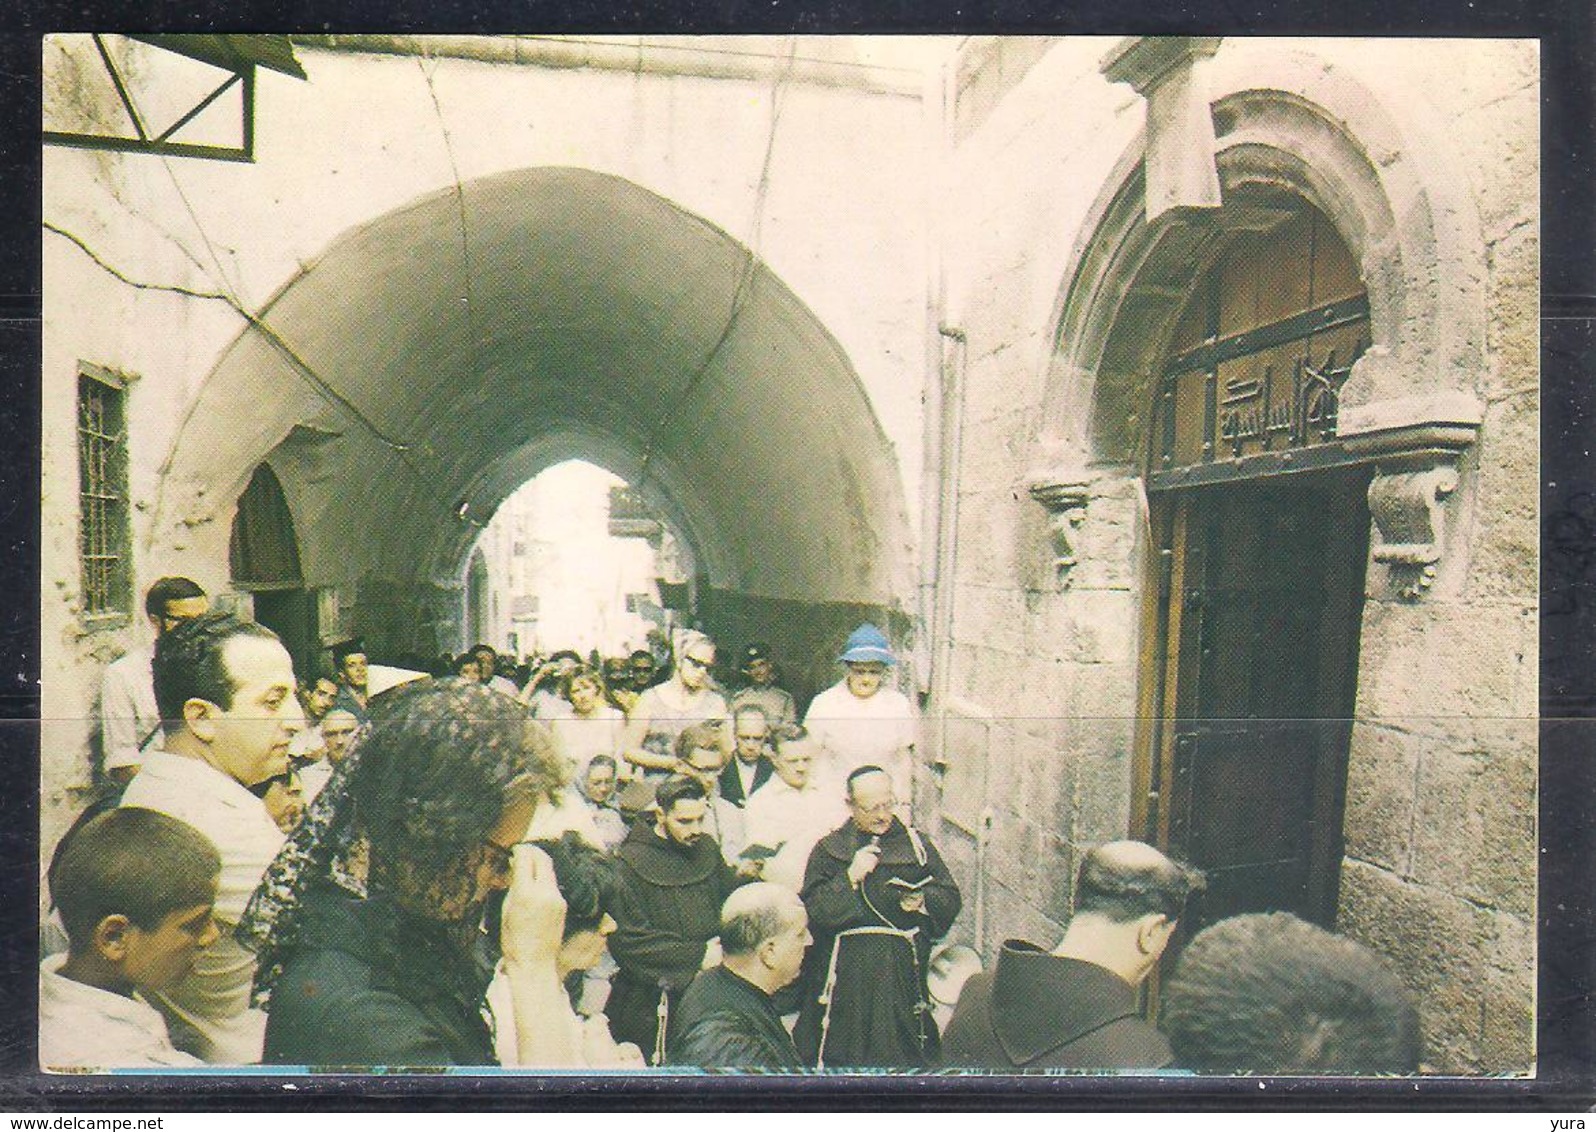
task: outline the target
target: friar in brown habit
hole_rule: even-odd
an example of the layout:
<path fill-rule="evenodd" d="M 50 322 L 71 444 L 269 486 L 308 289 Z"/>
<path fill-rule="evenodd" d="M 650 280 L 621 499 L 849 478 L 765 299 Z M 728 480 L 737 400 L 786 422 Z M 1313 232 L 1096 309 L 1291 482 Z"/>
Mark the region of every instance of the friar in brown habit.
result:
<path fill-rule="evenodd" d="M 1172 1063 L 1166 1038 L 1139 1015 L 1138 988 L 1158 963 L 1176 927 L 1189 893 L 1203 884 L 1201 875 L 1143 843 L 1123 840 L 1089 850 L 1079 869 L 1074 892 L 1074 914 L 1061 941 L 1052 951 L 1017 939 L 1004 944 L 993 970 L 972 977 L 963 990 L 945 1036 L 944 1066 L 1003 1070 L 1163 1068 Z"/>

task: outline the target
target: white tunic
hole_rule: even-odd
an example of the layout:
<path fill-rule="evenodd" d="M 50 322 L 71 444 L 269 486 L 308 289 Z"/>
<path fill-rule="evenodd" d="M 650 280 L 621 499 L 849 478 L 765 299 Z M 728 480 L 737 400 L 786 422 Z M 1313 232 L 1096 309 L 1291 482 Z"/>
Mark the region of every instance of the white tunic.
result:
<path fill-rule="evenodd" d="M 490 689 L 512 698 L 518 698 L 520 690 L 513 681 L 504 676 L 495 674 L 485 685 Z"/>
<path fill-rule="evenodd" d="M 557 841 L 567 831 L 575 832 L 581 839 L 596 850 L 603 852 L 606 848 L 590 807 L 575 787 L 568 786 L 558 791 L 553 799 L 541 799 L 523 841 Z"/>
<path fill-rule="evenodd" d="M 739 856 L 746 843 L 744 810 L 717 795 L 711 798 L 705 814 L 705 831 L 720 844 L 723 860 L 735 867 Z"/>
<path fill-rule="evenodd" d="M 905 695 L 885 686 L 864 700 L 851 693 L 844 680 L 817 695 L 810 705 L 804 721 L 809 732 L 829 753 L 829 773 L 841 783 L 859 766 L 879 765 L 891 775 L 900 800 L 907 802 L 913 797 L 912 748 L 916 741 L 917 721 L 914 709 Z"/>
<path fill-rule="evenodd" d="M 600 754 L 618 758 L 624 736 L 625 717 L 616 709 L 604 704 L 599 705 L 589 717 L 577 716 L 573 708 L 561 700 L 562 710 L 552 710 L 549 714 L 537 716 L 550 728 L 576 773 L 582 774 L 593 757 Z"/>
<path fill-rule="evenodd" d="M 322 758 L 301 768 L 298 772 L 300 779 L 303 796 L 306 804 L 313 800 L 329 782 L 335 768 L 329 760 Z"/>
<path fill-rule="evenodd" d="M 39 1061 L 43 1070 L 95 1070 L 136 1067 L 195 1067 L 203 1064 L 200 1060 L 173 1047 L 165 1021 L 158 1011 L 138 996 L 129 997 L 69 979 L 59 973 L 68 957 L 65 953 L 49 956 L 40 965 Z"/>
<path fill-rule="evenodd" d="M 563 1030 L 577 1060 L 575 1065 L 525 1066 L 520 1056 L 512 990 L 501 962 L 488 988 L 485 999 L 494 1018 L 495 1050 L 501 1065 L 508 1067 L 547 1068 L 644 1069 L 647 1064 L 635 1043 L 615 1043 L 610 1033 L 608 1019 L 601 1014 L 583 1018 L 570 1010 L 557 1008 L 554 1017 L 539 1018 L 540 1025 L 554 1031 Z"/>
<path fill-rule="evenodd" d="M 800 892 L 809 856 L 818 840 L 840 826 L 849 817 L 841 782 L 812 775 L 802 790 L 795 789 L 778 777 L 773 777 L 749 798 L 745 811 L 746 843 L 782 848 L 765 863 L 762 879 L 785 886 L 795 892 Z"/>
<path fill-rule="evenodd" d="M 153 687 L 151 648 L 131 650 L 109 665 L 103 673 L 100 709 L 104 769 L 140 766 L 145 753 L 160 749 L 164 743 Z"/>

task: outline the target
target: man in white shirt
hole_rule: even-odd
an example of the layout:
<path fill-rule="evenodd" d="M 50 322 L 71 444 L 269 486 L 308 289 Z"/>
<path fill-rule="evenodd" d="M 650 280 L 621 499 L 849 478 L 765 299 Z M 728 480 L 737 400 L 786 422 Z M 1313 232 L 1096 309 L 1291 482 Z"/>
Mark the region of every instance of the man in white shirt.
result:
<path fill-rule="evenodd" d="M 796 724 L 774 733 L 774 778 L 751 797 L 745 811 L 746 844 L 778 850 L 764 864 L 762 879 L 785 886 L 795 893 L 802 889 L 805 868 L 815 844 L 848 818 L 848 811 L 842 786 L 827 776 L 819 764 L 821 752 L 805 728 Z"/>
<path fill-rule="evenodd" d="M 884 634 L 875 625 L 863 624 L 851 634 L 839 659 L 848 669 L 843 680 L 814 697 L 803 722 L 811 734 L 828 753 L 830 775 L 841 782 L 863 765 L 880 766 L 912 796 L 913 752 L 917 729 L 915 712 L 906 695 L 885 685 L 886 672 L 897 663 Z"/>
<path fill-rule="evenodd" d="M 180 625 L 159 640 L 154 660 L 155 695 L 168 728 L 166 750 L 150 754 L 124 796 L 122 805 L 157 810 L 186 822 L 208 837 L 221 853 L 222 868 L 215 911 L 223 934 L 199 953 L 191 972 L 153 1000 L 167 1018 L 175 1045 L 211 1064 L 251 1064 L 261 1059 L 265 1014 L 248 1007 L 256 962 L 253 954 L 233 939 L 233 928 L 285 838 L 250 788 L 287 770 L 290 741 L 303 725 L 290 656 L 270 629 L 215 612 Z"/>
<path fill-rule="evenodd" d="M 153 652 L 151 647 L 135 648 L 107 666 L 102 678 L 100 709 L 103 768 L 108 778 L 122 787 L 135 775 L 145 752 L 162 747 L 160 718 L 154 697 L 151 666 Z M 145 612 L 156 639 L 175 625 L 206 612 L 210 605 L 204 589 L 187 577 L 161 577 L 145 594 Z"/>

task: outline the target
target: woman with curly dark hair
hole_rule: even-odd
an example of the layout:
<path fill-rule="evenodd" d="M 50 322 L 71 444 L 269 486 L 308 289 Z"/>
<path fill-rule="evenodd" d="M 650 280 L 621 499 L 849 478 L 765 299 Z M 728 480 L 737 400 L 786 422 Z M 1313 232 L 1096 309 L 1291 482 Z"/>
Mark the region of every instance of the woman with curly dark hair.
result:
<path fill-rule="evenodd" d="M 606 938 L 617 928 L 609 911 L 614 898 L 614 878 L 610 860 L 571 830 L 556 839 L 532 842 L 548 855 L 566 910 L 563 937 L 555 960 L 557 973 L 570 995 L 564 1009 L 550 1009 L 539 1022 L 544 1030 L 563 1027 L 570 1036 L 568 1045 L 576 1051 L 575 1060 L 564 1066 L 604 1069 L 647 1067 L 641 1052 L 634 1044 L 616 1043 L 610 1035 L 608 1019 L 598 1010 L 585 1016 L 576 1009 L 584 994 L 585 977 L 606 958 Z M 506 1064 L 529 1064 L 516 1045 L 521 1026 L 505 1026 L 505 1020 L 518 1018 L 505 974 L 502 970 L 487 993 L 499 1024 L 496 1041 L 501 1061 Z M 489 925 L 495 924 L 497 909 L 490 904 Z"/>
<path fill-rule="evenodd" d="M 531 846 L 518 846 L 539 804 L 563 785 L 563 766 L 546 734 L 512 699 L 463 681 L 448 679 L 408 683 L 370 701 L 371 722 L 267 874 L 238 932 L 260 954 L 255 996 L 269 1011 L 264 1061 L 292 1065 L 415 1067 L 497 1063 L 483 999 L 495 962 L 501 954 L 520 1026 L 519 1049 L 536 1064 L 565 1064 L 576 1056 L 564 1029 L 537 1027 L 537 1020 L 565 1000 L 556 967 L 565 911 L 548 857 Z M 483 913 L 489 896 L 509 888 L 498 942 L 483 933 Z"/>

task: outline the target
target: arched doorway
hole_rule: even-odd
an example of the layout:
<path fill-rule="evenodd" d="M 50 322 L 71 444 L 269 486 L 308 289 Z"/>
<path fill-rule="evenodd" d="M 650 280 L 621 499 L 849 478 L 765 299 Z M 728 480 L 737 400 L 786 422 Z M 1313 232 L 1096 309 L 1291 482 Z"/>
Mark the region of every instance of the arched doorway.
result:
<path fill-rule="evenodd" d="M 1157 607 L 1151 660 L 1142 675 L 1154 685 L 1143 833 L 1208 872 L 1209 886 L 1189 927 L 1248 911 L 1286 910 L 1330 926 L 1335 916 L 1347 760 L 1353 714 L 1369 520 L 1366 498 L 1373 470 L 1335 445 L 1340 389 L 1369 343 L 1368 299 L 1355 262 L 1330 223 L 1310 204 L 1287 196 L 1267 200 L 1272 222 L 1230 240 L 1192 290 L 1156 386 L 1146 476 L 1159 582 L 1148 594 Z"/>
<path fill-rule="evenodd" d="M 1126 832 L 1217 862 L 1220 886 L 1271 860 L 1288 861 L 1283 882 L 1260 902 L 1297 908 L 1386 953 L 1431 998 L 1425 1022 L 1461 1033 L 1478 1024 L 1454 985 L 1494 961 L 1493 943 L 1461 943 L 1446 959 L 1404 944 L 1411 919 L 1445 903 L 1404 904 L 1423 811 L 1437 830 L 1463 829 L 1460 806 L 1433 807 L 1424 801 L 1423 758 L 1500 708 L 1473 694 L 1474 651 L 1487 633 L 1449 620 L 1474 616 L 1466 551 L 1478 498 L 1473 461 L 1480 459 L 1489 314 L 1481 281 L 1489 277 L 1478 219 L 1442 137 L 1409 136 L 1396 145 L 1381 101 L 1342 69 L 1308 71 L 1267 51 L 1236 53 L 1226 74 L 1210 73 L 1215 143 L 1223 206 L 1174 210 L 1147 220 L 1143 143 L 1129 145 L 1089 213 L 1084 240 L 1065 271 L 1032 494 L 1046 509 L 1055 545 L 1076 546 L 1128 528 L 1136 534 L 1121 571 L 1087 578 L 1123 585 L 1143 612 L 1134 630 L 1137 677 L 1095 713 L 1118 724 L 1107 737 L 1134 754 L 1131 773 L 1106 779 L 1097 796 L 1124 804 Z M 1203 720 L 1203 660 L 1217 664 L 1219 642 L 1197 634 L 1206 583 L 1228 579 L 1215 557 L 1258 563 L 1247 585 L 1281 571 L 1267 556 L 1328 569 L 1327 551 L 1301 545 L 1314 536 L 1348 555 L 1338 580 L 1301 580 L 1279 610 L 1304 618 L 1338 600 L 1353 603 L 1341 639 L 1355 651 L 1356 685 L 1342 780 L 1335 759 L 1274 758 L 1246 773 L 1246 751 L 1213 768 L 1244 784 L 1313 784 L 1283 801 L 1234 790 L 1235 820 L 1208 802 L 1197 817 L 1217 816 L 1207 829 L 1174 828 L 1178 797 L 1200 797 L 1202 768 L 1172 749 Z M 1197 305 L 1215 266 L 1254 239 L 1265 243 L 1310 204 L 1348 252 L 1367 300 L 1367 348 L 1338 391 L 1333 439 L 1316 425 L 1312 443 L 1263 452 L 1255 427 L 1282 423 L 1239 411 L 1226 438 L 1221 404 L 1207 417 L 1206 368 L 1192 390 L 1167 388 L 1169 362 L 1208 343 Z M 1164 470 L 1164 393 L 1183 394 L 1199 426 Z M 1185 929 L 1247 902 L 1247 885 L 1233 883 L 1183 919 Z M 1281 700 L 1294 676 L 1248 660 Z M 1258 477 L 1217 481 L 1207 462 L 1237 464 Z M 1344 790 L 1341 816 L 1312 814 L 1311 803 Z M 1255 643 L 1296 642 L 1302 630 L 1285 624 Z M 1280 531 L 1276 517 L 1304 515 L 1310 530 Z M 1261 703 L 1255 710 L 1272 718 L 1295 710 Z M 1360 480 L 1369 522 L 1357 531 Z M 1420 701 L 1438 714 L 1422 718 L 1406 714 Z M 1291 368 L 1277 364 L 1270 381 L 1294 378 Z M 1313 305 L 1339 298 L 1316 285 Z M 1238 710 L 1209 699 L 1212 717 Z M 1454 648 L 1443 639 L 1454 632 L 1471 643 Z M 1059 604 L 1079 603 L 1066 582 Z M 1335 713 L 1310 703 L 1295 714 Z M 1170 624 L 1193 605 L 1191 625 Z M 1473 899 L 1452 887 L 1442 901 Z M 1218 394 L 1260 395 L 1244 385 Z"/>
<path fill-rule="evenodd" d="M 230 536 L 229 563 L 233 589 L 252 594 L 255 619 L 281 636 L 301 676 L 315 673 L 319 650 L 317 607 L 314 594 L 306 588 L 293 518 L 280 481 L 268 463 L 259 464 L 239 500 Z"/>

